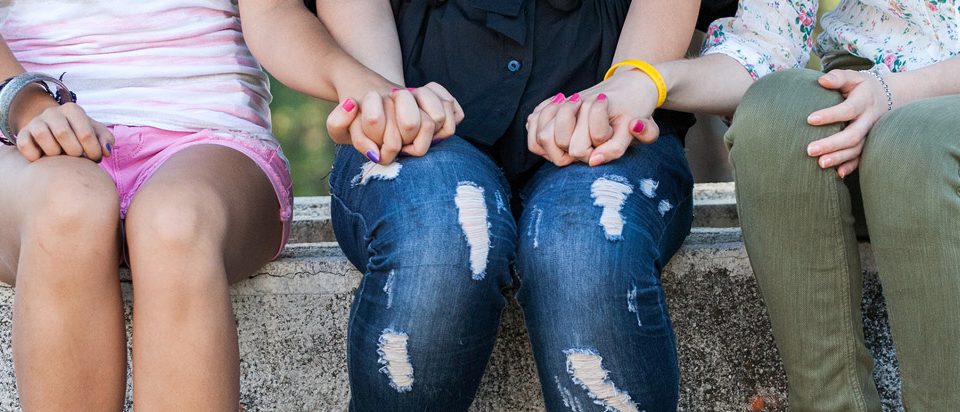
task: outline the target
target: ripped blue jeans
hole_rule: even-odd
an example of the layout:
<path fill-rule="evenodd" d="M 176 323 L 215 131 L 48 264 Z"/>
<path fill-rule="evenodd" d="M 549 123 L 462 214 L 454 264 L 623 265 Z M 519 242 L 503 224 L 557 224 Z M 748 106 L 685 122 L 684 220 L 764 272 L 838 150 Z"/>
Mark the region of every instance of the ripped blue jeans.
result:
<path fill-rule="evenodd" d="M 620 160 L 594 168 L 579 163 L 561 169 L 545 163 L 519 192 L 519 210 L 511 210 L 511 188 L 492 158 L 458 136 L 435 145 L 424 158 L 405 157 L 388 167 L 373 165 L 350 147 L 339 147 L 331 179 L 333 224 L 338 241 L 351 262 L 364 273 L 351 310 L 348 351 L 352 411 L 467 410 L 476 393 L 496 339 L 508 292 L 514 289 L 524 314 L 548 410 L 676 411 L 679 385 L 676 344 L 660 281 L 660 271 L 682 243 L 692 224 L 692 178 L 678 138 L 664 135 L 654 144 L 632 146 Z"/>

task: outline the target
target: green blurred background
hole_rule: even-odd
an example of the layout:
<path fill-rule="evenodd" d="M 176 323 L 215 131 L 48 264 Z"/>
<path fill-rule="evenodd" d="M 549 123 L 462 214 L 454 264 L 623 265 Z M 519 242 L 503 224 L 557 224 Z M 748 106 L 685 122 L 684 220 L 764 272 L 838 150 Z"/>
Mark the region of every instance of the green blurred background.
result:
<path fill-rule="evenodd" d="M 274 97 L 271 107 L 274 133 L 281 142 L 283 149 L 291 164 L 291 171 L 294 183 L 294 196 L 308 196 L 327 195 L 329 191 L 328 177 L 333 159 L 334 145 L 327 136 L 325 120 L 329 111 L 335 104 L 303 95 L 287 88 L 277 80 L 271 78 L 271 91 Z"/>
<path fill-rule="evenodd" d="M 334 104 L 302 95 L 285 87 L 278 81 L 271 78 L 272 91 L 274 98 L 272 107 L 274 132 L 282 144 L 284 150 L 291 163 L 291 170 L 294 182 L 294 196 L 308 196 L 325 195 L 329 193 L 328 177 L 332 163 L 334 146 L 327 136 L 325 122 L 327 114 Z M 836 6 L 839 0 L 821 0 L 820 14 Z M 809 67 L 819 67 L 819 59 L 813 58 Z"/>

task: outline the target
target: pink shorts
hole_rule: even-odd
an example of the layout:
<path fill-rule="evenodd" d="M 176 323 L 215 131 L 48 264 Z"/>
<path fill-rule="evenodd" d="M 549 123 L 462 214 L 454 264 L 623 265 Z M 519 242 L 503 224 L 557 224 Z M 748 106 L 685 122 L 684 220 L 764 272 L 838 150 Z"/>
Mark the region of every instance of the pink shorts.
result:
<path fill-rule="evenodd" d="M 289 237 L 293 203 L 292 186 L 288 163 L 278 143 L 261 139 L 242 132 L 228 135 L 224 133 L 207 130 L 196 132 L 176 132 L 141 126 L 134 127 L 117 125 L 110 128 L 116 139 L 111 156 L 103 159 L 100 165 L 115 182 L 120 200 L 121 219 L 125 219 L 129 207 L 134 197 L 142 186 L 165 162 L 178 152 L 195 145 L 209 144 L 229 147 L 244 154 L 260 167 L 268 178 L 276 192 L 283 232 L 277 255 L 282 251 Z"/>

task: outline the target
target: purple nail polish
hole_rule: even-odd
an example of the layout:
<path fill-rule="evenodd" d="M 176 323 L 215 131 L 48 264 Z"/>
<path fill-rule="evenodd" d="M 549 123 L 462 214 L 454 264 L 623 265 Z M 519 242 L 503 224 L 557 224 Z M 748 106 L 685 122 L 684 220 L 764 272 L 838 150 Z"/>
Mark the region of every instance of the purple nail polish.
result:
<path fill-rule="evenodd" d="M 111 155 L 113 150 L 113 147 L 111 143 L 108 143 L 104 146 L 106 146 L 107 156 Z"/>
<path fill-rule="evenodd" d="M 371 161 L 375 163 L 379 163 L 380 159 L 379 155 L 374 151 L 369 149 L 366 153 L 366 157 Z"/>
<path fill-rule="evenodd" d="M 431 146 L 435 145 L 443 141 L 443 139 L 438 138 L 431 140 Z"/>

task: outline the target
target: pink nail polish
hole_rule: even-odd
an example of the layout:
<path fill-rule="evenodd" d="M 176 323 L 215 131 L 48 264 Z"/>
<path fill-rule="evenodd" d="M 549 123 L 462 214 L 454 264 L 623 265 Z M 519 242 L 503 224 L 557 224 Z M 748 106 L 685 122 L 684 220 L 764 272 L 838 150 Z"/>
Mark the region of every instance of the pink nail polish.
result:
<path fill-rule="evenodd" d="M 574 103 L 576 103 L 580 101 L 580 95 L 579 93 L 575 93 L 569 97 L 569 102 Z"/>
<path fill-rule="evenodd" d="M 555 95 L 552 101 L 553 104 L 559 104 L 565 101 L 566 99 L 564 94 L 562 93 L 557 93 L 559 94 Z"/>
<path fill-rule="evenodd" d="M 395 93 L 401 89 L 398 88 L 391 88 L 391 93 Z"/>
<path fill-rule="evenodd" d="M 356 104 L 353 99 L 347 98 L 349 99 L 344 100 L 342 106 L 345 112 L 352 112 L 356 106 Z"/>
<path fill-rule="evenodd" d="M 415 90 L 416 89 L 412 87 L 408 87 L 407 90 L 411 92 L 414 92 Z"/>
<path fill-rule="evenodd" d="M 639 120 L 634 124 L 633 131 L 636 133 L 641 133 L 645 130 L 645 126 L 643 122 Z"/>
<path fill-rule="evenodd" d="M 605 93 L 600 93 L 597 97 L 597 101 L 604 101 L 607 99 L 607 95 L 603 94 Z"/>

